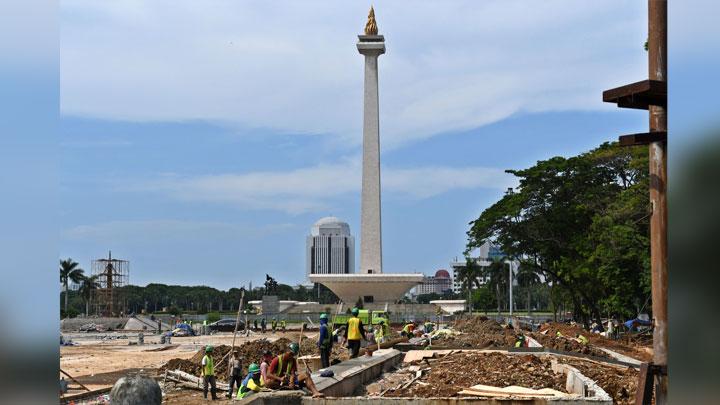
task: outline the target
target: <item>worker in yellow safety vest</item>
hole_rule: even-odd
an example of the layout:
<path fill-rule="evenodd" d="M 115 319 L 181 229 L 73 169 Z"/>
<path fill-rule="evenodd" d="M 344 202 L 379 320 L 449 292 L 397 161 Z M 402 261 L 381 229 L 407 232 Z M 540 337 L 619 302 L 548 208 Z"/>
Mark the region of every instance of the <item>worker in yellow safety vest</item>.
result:
<path fill-rule="evenodd" d="M 378 324 L 375 329 L 375 339 L 378 346 L 380 349 L 380 345 L 386 340 L 386 330 L 385 323 L 384 319 L 379 319 Z"/>
<path fill-rule="evenodd" d="M 584 345 L 587 345 L 588 343 L 588 339 L 582 335 L 578 334 L 576 336 L 576 340 L 580 343 Z"/>
<path fill-rule="evenodd" d="M 211 387 L 211 396 L 213 400 L 217 400 L 216 391 L 216 378 L 214 374 L 214 363 L 212 355 L 213 350 L 213 346 L 207 345 L 205 351 L 206 355 L 202 358 L 201 365 L 201 375 L 203 378 L 203 390 L 204 398 L 207 399 L 208 385 L 212 386 Z"/>
<path fill-rule="evenodd" d="M 248 369 L 248 374 L 242 382 L 238 391 L 237 395 L 237 399 L 241 399 L 246 397 L 254 393 L 261 391 L 264 387 L 264 380 L 261 374 L 260 367 L 256 363 L 252 363 Z"/>
<path fill-rule="evenodd" d="M 351 311 L 352 317 L 348 320 L 346 324 L 345 337 L 347 341 L 348 348 L 351 353 L 350 358 L 358 358 L 361 341 L 361 339 L 367 340 L 363 323 L 358 316 L 359 312 L 359 308 L 353 308 Z"/>

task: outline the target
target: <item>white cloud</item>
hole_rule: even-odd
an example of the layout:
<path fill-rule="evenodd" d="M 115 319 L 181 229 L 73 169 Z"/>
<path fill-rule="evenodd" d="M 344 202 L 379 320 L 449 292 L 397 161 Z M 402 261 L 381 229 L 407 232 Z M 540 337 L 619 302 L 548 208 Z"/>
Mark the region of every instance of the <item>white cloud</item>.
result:
<path fill-rule="evenodd" d="M 228 204 L 247 209 L 284 211 L 293 214 L 324 211 L 331 209 L 338 199 L 349 194 L 360 192 L 361 180 L 361 168 L 356 158 L 336 165 L 323 165 L 284 172 L 258 172 L 243 174 L 229 174 L 186 177 L 171 175 L 138 186 L 134 185 L 130 189 L 165 193 L 176 200 Z M 411 199 L 424 199 L 454 190 L 483 188 L 502 189 L 515 185 L 514 178 L 500 169 L 477 167 L 452 168 L 448 167 L 425 167 L 404 169 L 382 168 L 382 194 L 398 195 Z"/>
<path fill-rule="evenodd" d="M 151 1 L 98 2 L 94 0 L 71 0 L 62 2 L 61 85 L 61 109 L 64 114 L 143 121 L 204 119 L 293 133 L 325 133 L 359 145 L 361 132 L 363 61 L 354 47 L 370 2 L 310 1 L 217 1 L 201 4 L 191 1 Z M 599 101 L 602 90 L 646 76 L 646 53 L 641 49 L 646 36 L 645 3 L 618 0 L 598 2 L 509 0 L 479 1 L 443 1 L 374 2 L 380 30 L 386 37 L 388 50 L 380 62 L 380 99 L 383 147 L 393 147 L 445 132 L 469 129 L 499 120 L 519 111 L 539 111 L 613 108 Z"/>

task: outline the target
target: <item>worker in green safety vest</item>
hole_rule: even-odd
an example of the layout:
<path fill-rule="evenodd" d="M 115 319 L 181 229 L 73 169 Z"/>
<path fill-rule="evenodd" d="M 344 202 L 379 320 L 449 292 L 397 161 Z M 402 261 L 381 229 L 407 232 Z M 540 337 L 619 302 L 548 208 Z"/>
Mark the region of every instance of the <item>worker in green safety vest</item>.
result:
<path fill-rule="evenodd" d="M 204 398 L 207 399 L 208 385 L 210 385 L 211 396 L 213 400 L 217 400 L 216 391 L 216 379 L 214 371 L 214 363 L 212 355 L 213 350 L 213 346 L 207 345 L 205 351 L 206 355 L 202 358 L 201 365 L 201 375 L 203 378 L 203 390 Z"/>

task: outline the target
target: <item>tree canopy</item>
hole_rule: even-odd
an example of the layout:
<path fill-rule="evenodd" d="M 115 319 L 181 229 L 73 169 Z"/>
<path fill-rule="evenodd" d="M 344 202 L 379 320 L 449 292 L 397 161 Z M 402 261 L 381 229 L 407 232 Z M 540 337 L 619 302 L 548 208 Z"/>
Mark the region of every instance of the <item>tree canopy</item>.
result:
<path fill-rule="evenodd" d="M 558 287 L 566 291 L 571 300 L 575 316 L 587 323 L 591 318 L 599 320 L 602 315 L 635 316 L 650 292 L 649 263 L 649 227 L 648 162 L 646 147 L 621 147 L 616 144 L 606 143 L 591 151 L 571 158 L 554 157 L 523 170 L 507 170 L 519 179 L 519 186 L 511 190 L 470 223 L 467 248 L 468 252 L 488 241 L 498 244 L 507 255 L 521 261 L 522 265 L 533 269 Z"/>

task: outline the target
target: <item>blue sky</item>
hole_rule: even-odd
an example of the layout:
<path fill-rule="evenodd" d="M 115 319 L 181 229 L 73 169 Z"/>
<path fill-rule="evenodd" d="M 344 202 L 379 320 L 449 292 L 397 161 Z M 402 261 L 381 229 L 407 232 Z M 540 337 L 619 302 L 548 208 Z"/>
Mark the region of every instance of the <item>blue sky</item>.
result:
<path fill-rule="evenodd" d="M 262 280 L 266 272 L 289 284 L 304 282 L 305 238 L 315 220 L 331 214 L 348 221 L 355 236 L 359 234 L 363 60 L 354 47 L 365 20 L 370 2 L 213 2 L 200 9 L 190 2 L 123 2 L 65 1 L 61 7 L 60 102 L 60 257 L 72 257 L 88 269 L 91 260 L 107 253 L 130 260 L 132 283 L 204 284 L 224 289 Z M 380 33 L 385 35 L 388 51 L 380 59 L 380 87 L 384 266 L 386 272 L 433 272 L 463 253 L 467 224 L 515 182 L 504 169 L 525 168 L 540 159 L 583 152 L 622 133 L 643 132 L 647 117 L 640 111 L 621 111 L 601 102 L 602 90 L 642 78 L 646 70 L 644 5 L 615 1 L 571 7 L 567 1 L 548 1 L 541 8 L 519 1 L 450 2 L 439 8 L 436 2 L 374 2 Z"/>

